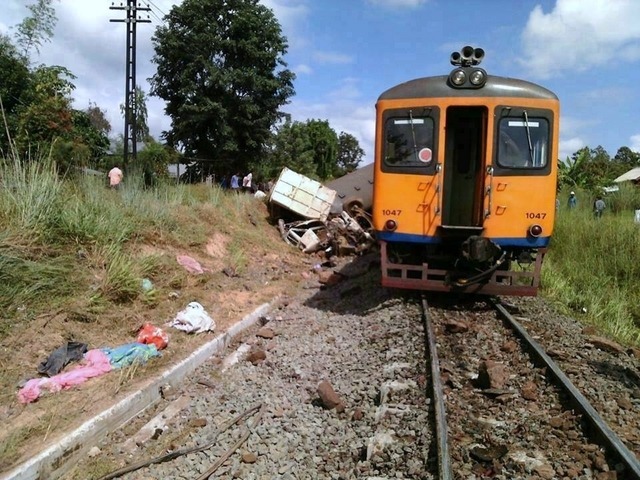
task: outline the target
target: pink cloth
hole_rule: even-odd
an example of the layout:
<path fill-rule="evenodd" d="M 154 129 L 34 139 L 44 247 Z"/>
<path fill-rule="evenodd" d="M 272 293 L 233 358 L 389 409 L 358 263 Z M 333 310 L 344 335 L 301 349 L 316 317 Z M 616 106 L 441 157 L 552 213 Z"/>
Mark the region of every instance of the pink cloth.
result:
<path fill-rule="evenodd" d="M 202 274 L 205 271 L 198 261 L 186 255 L 178 255 L 176 258 L 179 264 L 183 266 L 186 270 L 192 273 Z"/>
<path fill-rule="evenodd" d="M 48 378 L 37 378 L 29 380 L 25 385 L 18 393 L 18 400 L 24 404 L 33 402 L 41 395 L 41 389 L 45 389 L 53 393 L 85 382 L 90 378 L 100 376 L 109 372 L 112 368 L 108 357 L 101 349 L 92 349 L 85 353 L 84 358 L 86 365 L 81 365 L 76 367 L 68 372 L 58 374 Z"/>

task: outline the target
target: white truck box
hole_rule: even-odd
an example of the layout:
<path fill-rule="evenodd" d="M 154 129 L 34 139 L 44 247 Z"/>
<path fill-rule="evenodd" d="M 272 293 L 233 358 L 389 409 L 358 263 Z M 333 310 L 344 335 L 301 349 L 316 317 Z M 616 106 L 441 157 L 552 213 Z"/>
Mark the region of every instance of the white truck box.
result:
<path fill-rule="evenodd" d="M 330 212 L 331 208 L 336 196 L 336 191 L 326 187 L 318 182 L 285 167 L 282 171 L 270 194 L 269 201 L 288 209 L 308 219 L 317 219 L 325 221 Z"/>

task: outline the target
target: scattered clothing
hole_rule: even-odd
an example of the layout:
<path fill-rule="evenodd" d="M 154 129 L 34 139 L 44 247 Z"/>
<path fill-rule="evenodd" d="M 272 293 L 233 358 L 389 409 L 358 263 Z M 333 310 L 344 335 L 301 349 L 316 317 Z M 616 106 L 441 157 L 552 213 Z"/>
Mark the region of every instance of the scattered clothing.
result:
<path fill-rule="evenodd" d="M 154 344 L 149 345 L 135 342 L 133 343 L 126 344 L 113 348 L 101 348 L 102 352 L 107 356 L 113 369 L 119 369 L 136 364 L 141 364 L 146 363 L 149 359 L 160 355 L 157 348 Z"/>
<path fill-rule="evenodd" d="M 83 359 L 83 355 L 88 351 L 88 344 L 72 341 L 71 341 L 53 351 L 48 358 L 39 364 L 37 368 L 38 373 L 51 377 L 58 374 L 63 370 L 65 366 L 74 361 L 78 361 Z"/>
<path fill-rule="evenodd" d="M 193 273 L 200 274 L 204 273 L 205 269 L 200 265 L 198 261 L 189 256 L 185 255 L 178 255 L 176 258 L 178 263 L 184 267 L 188 272 Z"/>
<path fill-rule="evenodd" d="M 85 382 L 90 378 L 98 377 L 107 373 L 112 370 L 112 366 L 107 355 L 99 349 L 93 349 L 86 352 L 84 356 L 85 365 L 77 366 L 68 372 L 58 374 L 49 378 L 38 378 L 29 380 L 18 393 L 18 400 L 24 404 L 34 402 L 41 394 L 41 390 L 44 389 L 53 393 L 64 389 L 68 389 L 72 386 L 81 384 Z"/>
<path fill-rule="evenodd" d="M 207 313 L 202 305 L 197 302 L 190 302 L 184 310 L 180 311 L 169 325 L 177 329 L 190 333 L 197 333 L 214 330 L 216 326 L 215 322 Z"/>
<path fill-rule="evenodd" d="M 159 327 L 146 323 L 141 328 L 138 333 L 137 339 L 137 343 L 148 344 L 154 344 L 158 350 L 163 350 L 168 344 L 169 338 L 168 334 Z"/>

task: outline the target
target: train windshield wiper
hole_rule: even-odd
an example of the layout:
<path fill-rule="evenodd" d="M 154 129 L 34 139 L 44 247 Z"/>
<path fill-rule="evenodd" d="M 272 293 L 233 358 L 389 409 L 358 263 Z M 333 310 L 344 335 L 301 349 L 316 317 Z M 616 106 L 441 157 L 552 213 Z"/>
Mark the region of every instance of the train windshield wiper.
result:
<path fill-rule="evenodd" d="M 416 162 L 419 162 L 419 158 L 416 139 L 415 131 L 414 126 L 414 120 L 412 114 L 412 110 L 409 110 L 409 115 L 411 128 L 413 143 L 413 148 L 415 156 Z"/>
<path fill-rule="evenodd" d="M 531 137 L 528 116 L 527 110 L 523 110 L 523 114 L 525 121 L 525 125 L 528 143 L 528 147 L 531 164 L 533 166 L 535 166 Z"/>

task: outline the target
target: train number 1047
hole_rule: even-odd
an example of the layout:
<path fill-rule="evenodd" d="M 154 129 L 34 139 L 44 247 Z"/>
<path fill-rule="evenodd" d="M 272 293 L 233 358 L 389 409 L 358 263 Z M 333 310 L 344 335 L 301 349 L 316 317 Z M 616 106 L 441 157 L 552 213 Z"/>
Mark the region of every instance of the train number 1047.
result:
<path fill-rule="evenodd" d="M 529 219 L 543 219 L 546 217 L 546 213 L 527 212 L 526 214 L 526 218 Z"/>
<path fill-rule="evenodd" d="M 400 216 L 402 210 L 398 209 L 383 209 L 382 211 L 383 215 L 388 216 Z"/>

